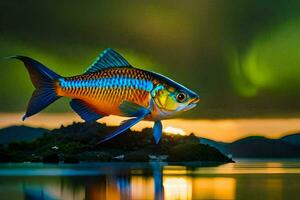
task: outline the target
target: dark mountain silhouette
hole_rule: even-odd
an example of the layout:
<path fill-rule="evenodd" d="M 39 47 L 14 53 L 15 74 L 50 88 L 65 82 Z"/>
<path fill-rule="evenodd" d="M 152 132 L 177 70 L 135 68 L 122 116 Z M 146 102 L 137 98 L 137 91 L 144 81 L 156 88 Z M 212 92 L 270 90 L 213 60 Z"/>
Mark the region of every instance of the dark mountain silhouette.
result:
<path fill-rule="evenodd" d="M 194 135 L 186 136 L 172 135 L 164 134 L 161 143 L 158 145 L 154 144 L 151 129 L 147 128 L 141 132 L 137 132 L 129 130 L 123 134 L 105 143 L 98 145 L 97 142 L 101 140 L 106 135 L 112 132 L 117 127 L 109 127 L 104 124 L 94 123 L 75 123 L 65 127 L 63 126 L 57 129 L 50 131 L 45 129 L 22 126 L 14 126 L 6 128 L 0 130 L 0 144 L 4 144 L 14 148 L 18 148 L 23 145 L 25 149 L 36 149 L 42 154 L 51 152 L 51 146 L 58 146 L 63 153 L 70 154 L 79 153 L 83 151 L 95 152 L 99 152 L 98 156 L 105 158 L 107 157 L 106 151 L 109 151 L 111 155 L 116 156 L 125 152 L 126 153 L 142 152 L 148 154 L 166 154 L 173 147 L 177 145 L 193 142 L 198 142 L 199 138 Z M 241 139 L 231 143 L 220 142 L 204 138 L 200 138 L 200 143 L 205 144 L 217 149 L 225 155 L 230 155 L 234 158 L 300 158 L 300 133 L 285 136 L 279 139 L 270 139 L 259 136 L 253 136 Z M 15 142 L 21 142 L 24 141 L 30 142 L 24 144 Z M 89 156 L 94 154 L 90 152 Z"/>
<path fill-rule="evenodd" d="M 216 141 L 205 138 L 200 138 L 200 143 L 209 145 L 216 148 L 222 152 L 223 153 L 228 154 L 227 149 L 226 147 L 227 143 Z"/>
<path fill-rule="evenodd" d="M 300 146 L 298 145 L 291 144 L 281 140 L 282 139 L 268 139 L 264 137 L 256 136 L 252 137 L 248 137 L 241 140 L 239 140 L 230 144 L 227 148 L 228 153 L 232 154 L 233 157 L 241 157 L 262 158 L 293 158 L 300 157 Z"/>
<path fill-rule="evenodd" d="M 231 143 L 218 142 L 211 140 L 203 138 L 200 139 L 200 143 L 209 145 L 218 149 L 223 153 L 227 155 L 231 155 L 234 158 L 300 158 L 300 144 L 299 140 L 300 138 L 300 134 L 293 134 L 277 139 L 270 139 L 260 136 L 253 136 L 244 138 Z"/>
<path fill-rule="evenodd" d="M 44 133 L 48 131 L 48 130 L 40 128 L 36 128 L 24 126 L 12 126 L 6 128 L 0 129 L 0 144 L 7 144 L 12 142 L 23 141 L 30 141 L 39 137 L 43 136 Z"/>
<path fill-rule="evenodd" d="M 293 134 L 282 137 L 281 140 L 282 140 L 291 144 L 300 145 L 300 133 L 295 133 L 297 134 Z"/>

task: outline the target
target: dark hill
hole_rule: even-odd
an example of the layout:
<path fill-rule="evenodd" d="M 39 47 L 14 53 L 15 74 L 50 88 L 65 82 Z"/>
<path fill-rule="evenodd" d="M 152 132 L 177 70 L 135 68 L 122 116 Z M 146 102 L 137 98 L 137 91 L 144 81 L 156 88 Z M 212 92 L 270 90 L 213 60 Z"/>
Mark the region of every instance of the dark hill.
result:
<path fill-rule="evenodd" d="M 279 139 L 270 139 L 263 137 L 256 136 L 254 137 L 250 137 L 239 140 L 228 145 L 227 150 L 234 157 L 240 157 L 261 158 L 293 158 L 300 157 L 300 146 L 291 144 L 286 142 Z"/>
<path fill-rule="evenodd" d="M 291 144 L 300 145 L 300 133 L 296 133 L 294 134 L 288 135 L 281 138 L 281 140 Z"/>
<path fill-rule="evenodd" d="M 69 155 L 77 154 L 82 156 L 83 159 L 104 159 L 109 160 L 112 156 L 116 156 L 120 154 L 124 154 L 137 155 L 133 152 L 142 152 L 142 154 L 168 154 L 173 147 L 181 144 L 198 143 L 199 138 L 193 135 L 188 136 L 170 135 L 164 134 L 162 140 L 159 145 L 154 144 L 151 129 L 147 128 L 141 132 L 137 132 L 129 130 L 117 137 L 107 142 L 100 145 L 97 144 L 104 136 L 112 132 L 117 127 L 109 127 L 104 124 L 94 123 L 74 123 L 66 127 L 63 126 L 57 129 L 50 131 L 45 129 L 22 126 L 14 126 L 6 128 L 0 130 L 0 144 L 9 144 L 8 150 L 13 152 L 22 151 L 36 154 L 42 156 L 49 153 L 53 153 L 52 147 L 55 146 L 59 147 L 59 153 Z M 218 149 L 221 152 L 226 155 L 230 154 L 235 158 L 300 158 L 300 133 L 285 136 L 279 139 L 269 139 L 264 137 L 256 136 L 249 137 L 238 140 L 232 143 L 224 143 L 204 138 L 200 138 L 200 142 L 202 144 L 208 145 Z M 22 161 L 22 156 L 20 152 L 19 156 Z"/>
<path fill-rule="evenodd" d="M 216 141 L 205 138 L 200 138 L 200 143 L 202 144 L 206 144 L 215 148 L 216 148 L 223 153 L 227 154 L 228 152 L 227 153 L 227 149 L 226 147 L 227 143 Z"/>
<path fill-rule="evenodd" d="M 48 131 L 48 130 L 40 128 L 36 128 L 24 126 L 12 126 L 6 128 L 0 129 L 0 144 L 7 144 L 12 142 L 23 141 L 30 141 L 39 137 L 43 136 L 44 133 Z"/>
<path fill-rule="evenodd" d="M 202 138 L 200 139 L 200 143 L 207 144 L 216 148 L 220 150 L 223 154 L 230 155 L 234 158 L 300 158 L 300 145 L 298 145 L 298 140 L 299 134 L 292 134 L 294 135 L 289 135 L 279 139 L 270 139 L 260 136 L 253 136 L 244 138 L 236 141 L 232 143 L 226 143 L 218 142 Z"/>

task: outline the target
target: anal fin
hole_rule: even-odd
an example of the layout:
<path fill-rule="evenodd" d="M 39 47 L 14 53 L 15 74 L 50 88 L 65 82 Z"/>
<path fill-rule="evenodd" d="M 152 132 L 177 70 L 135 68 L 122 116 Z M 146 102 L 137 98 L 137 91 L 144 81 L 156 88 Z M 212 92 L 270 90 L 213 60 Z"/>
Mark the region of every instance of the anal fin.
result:
<path fill-rule="evenodd" d="M 70 105 L 75 112 L 84 120 L 87 122 L 90 122 L 95 121 L 103 117 L 105 117 L 104 116 L 97 113 L 92 109 L 83 101 L 79 99 L 72 99 L 72 102 L 71 100 Z"/>

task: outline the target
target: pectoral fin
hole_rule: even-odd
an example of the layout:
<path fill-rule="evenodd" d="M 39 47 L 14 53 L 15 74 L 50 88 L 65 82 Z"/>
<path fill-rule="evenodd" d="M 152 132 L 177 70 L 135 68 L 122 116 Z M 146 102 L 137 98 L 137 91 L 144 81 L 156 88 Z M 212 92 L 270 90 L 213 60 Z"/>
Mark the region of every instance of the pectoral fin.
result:
<path fill-rule="evenodd" d="M 123 121 L 121 124 L 113 133 L 106 137 L 97 144 L 99 144 L 111 139 L 116 136 L 122 133 L 136 124 L 140 121 L 144 119 L 150 112 L 150 110 L 146 108 L 136 104 L 126 101 L 126 102 L 122 104 L 125 110 L 127 110 L 128 113 L 134 114 L 138 114 L 138 116 L 134 118 L 127 120 Z"/>
<path fill-rule="evenodd" d="M 70 105 L 75 112 L 84 120 L 87 122 L 90 122 L 95 121 L 103 117 L 103 116 L 97 113 L 90 108 L 86 103 L 81 100 L 77 99 L 72 99 L 72 102 L 71 100 Z"/>
<path fill-rule="evenodd" d="M 124 100 L 119 106 L 120 110 L 122 111 L 124 115 L 130 117 L 137 116 L 141 116 L 145 114 L 145 113 L 149 114 L 150 112 L 150 110 L 142 106 L 132 102 Z"/>
<path fill-rule="evenodd" d="M 153 128 L 153 134 L 156 144 L 158 144 L 161 138 L 162 134 L 162 124 L 160 120 L 159 121 L 155 121 Z"/>

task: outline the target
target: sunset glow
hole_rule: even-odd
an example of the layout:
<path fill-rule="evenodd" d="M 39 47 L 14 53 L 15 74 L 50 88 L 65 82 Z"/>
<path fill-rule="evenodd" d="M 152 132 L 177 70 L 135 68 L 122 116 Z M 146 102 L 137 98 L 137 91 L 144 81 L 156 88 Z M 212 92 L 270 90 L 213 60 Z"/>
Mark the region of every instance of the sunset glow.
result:
<path fill-rule="evenodd" d="M 174 134 L 181 135 L 186 135 L 185 131 L 179 128 L 171 127 L 173 126 L 169 126 L 165 128 L 164 131 L 166 133 Z"/>
<path fill-rule="evenodd" d="M 216 120 L 200 119 L 172 119 L 163 121 L 164 131 L 169 133 L 180 134 L 187 134 L 193 133 L 198 136 L 219 141 L 230 142 L 245 137 L 253 135 L 261 135 L 270 138 L 278 138 L 288 134 L 295 133 L 300 130 L 300 118 L 292 118 L 290 119 L 220 119 Z M 36 127 L 41 127 L 53 129 L 54 128 L 58 128 L 62 125 L 66 126 L 73 123 L 74 121 L 79 122 L 84 122 L 74 113 L 67 113 L 49 114 L 41 113 L 30 118 L 23 122 L 21 119 L 22 115 L 21 113 L 0 113 L 0 128 L 15 125 L 24 125 Z M 110 116 L 101 119 L 97 122 L 106 123 L 111 126 L 118 126 L 125 117 Z M 133 127 L 132 130 L 140 131 L 144 128 L 153 126 L 153 122 L 149 121 L 142 121 Z"/>

